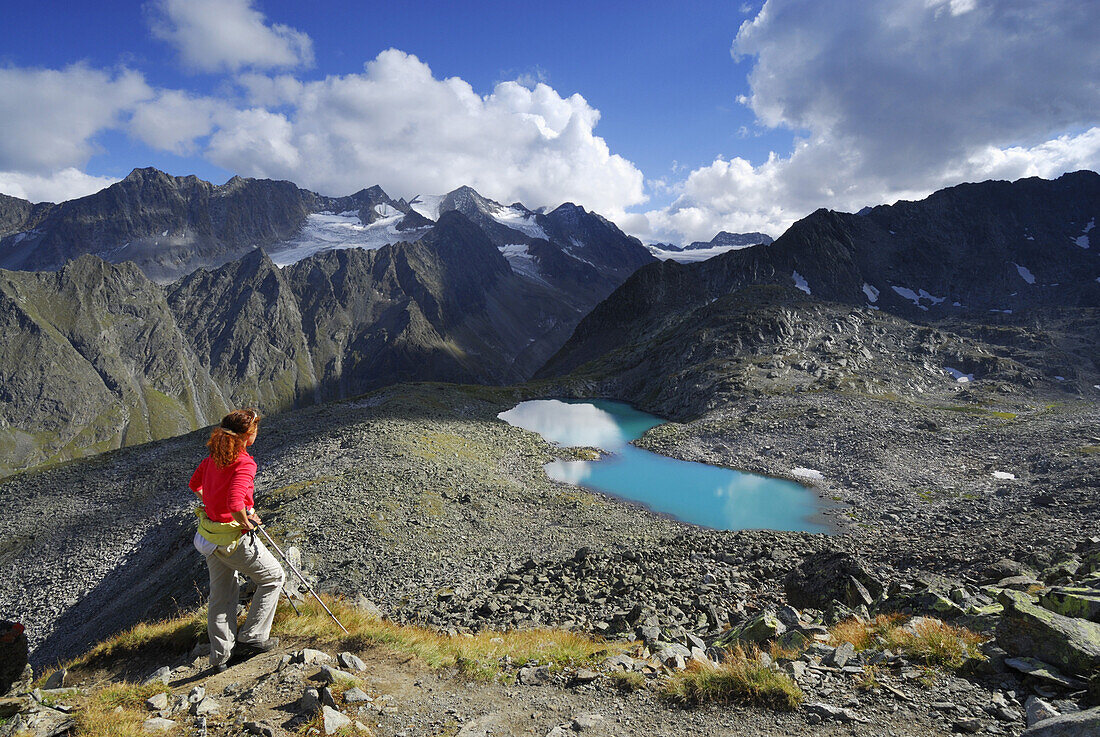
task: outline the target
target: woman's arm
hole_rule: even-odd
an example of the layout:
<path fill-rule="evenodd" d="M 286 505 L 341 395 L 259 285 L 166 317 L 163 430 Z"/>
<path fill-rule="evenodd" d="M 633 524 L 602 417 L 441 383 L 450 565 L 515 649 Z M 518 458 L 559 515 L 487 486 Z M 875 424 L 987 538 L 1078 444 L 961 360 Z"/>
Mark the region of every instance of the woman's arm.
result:
<path fill-rule="evenodd" d="M 232 517 L 246 532 L 260 525 L 260 519 L 254 512 L 250 514 L 248 510 L 230 511 Z"/>

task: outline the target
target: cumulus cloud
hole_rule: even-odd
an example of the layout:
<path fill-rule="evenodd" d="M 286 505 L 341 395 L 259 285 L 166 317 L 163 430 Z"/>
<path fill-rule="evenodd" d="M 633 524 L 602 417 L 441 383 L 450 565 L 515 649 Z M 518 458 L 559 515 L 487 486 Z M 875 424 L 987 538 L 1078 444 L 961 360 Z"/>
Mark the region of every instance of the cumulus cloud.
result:
<path fill-rule="evenodd" d="M 0 192 L 12 196 L 35 202 L 53 201 L 58 202 L 90 195 L 118 181 L 117 178 L 92 176 L 74 167 L 67 167 L 60 170 L 44 175 L 13 171 L 0 171 Z"/>
<path fill-rule="evenodd" d="M 153 93 L 140 73 L 128 70 L 112 73 L 77 64 L 63 69 L 0 68 L 0 118 L 5 132 L 0 137 L 0 171 L 19 172 L 40 177 L 74 166 L 81 167 L 96 150 L 91 139 L 101 130 L 116 126 L 124 114 L 140 101 L 151 97 Z"/>
<path fill-rule="evenodd" d="M 151 147 L 182 155 L 193 153 L 197 148 L 196 140 L 206 136 L 213 130 L 215 114 L 225 106 L 209 98 L 194 97 L 181 91 L 173 90 L 161 90 L 155 99 L 140 103 L 135 109 L 129 123 L 130 133 Z"/>
<path fill-rule="evenodd" d="M 819 207 L 856 210 L 863 205 L 924 196 L 935 189 L 968 180 L 1056 175 L 1072 169 L 1100 167 L 1096 142 L 1100 132 L 1100 89 L 1095 80 L 1100 54 L 1090 29 L 1100 24 L 1100 5 L 1066 0 L 1038 3 L 1007 0 L 897 0 L 879 3 L 769 0 L 756 17 L 743 23 L 731 47 L 734 57 L 752 59 L 751 94 L 743 99 L 764 127 L 792 129 L 798 137 L 793 152 L 753 165 L 741 158 L 721 158 L 689 174 L 674 205 L 634 220 L 638 233 L 681 240 L 710 237 L 719 229 L 766 229 L 777 235 L 794 220 Z"/>
<path fill-rule="evenodd" d="M 313 65 L 312 39 L 306 34 L 283 24 L 269 23 L 262 13 L 254 8 L 251 0 L 156 0 L 147 6 L 153 34 L 175 46 L 182 62 L 189 69 L 205 72 L 275 69 L 286 69 Z"/>
<path fill-rule="evenodd" d="M 518 200 L 535 207 L 571 200 L 610 214 L 621 213 L 625 207 L 644 201 L 642 173 L 630 162 L 610 152 L 605 141 L 593 133 L 600 113 L 578 94 L 564 97 L 543 83 L 530 88 L 516 82 L 501 82 L 490 95 L 480 96 L 461 78 L 436 79 L 428 65 L 412 55 L 390 48 L 365 65 L 364 72 L 304 83 L 291 78 L 250 75 L 242 80 L 256 106 L 225 119 L 210 140 L 207 157 L 220 166 L 246 175 L 289 179 L 325 193 L 345 194 L 377 182 L 389 191 L 406 195 L 440 193 L 467 184 L 493 199 Z M 266 106 L 279 107 L 287 112 L 271 112 Z"/>

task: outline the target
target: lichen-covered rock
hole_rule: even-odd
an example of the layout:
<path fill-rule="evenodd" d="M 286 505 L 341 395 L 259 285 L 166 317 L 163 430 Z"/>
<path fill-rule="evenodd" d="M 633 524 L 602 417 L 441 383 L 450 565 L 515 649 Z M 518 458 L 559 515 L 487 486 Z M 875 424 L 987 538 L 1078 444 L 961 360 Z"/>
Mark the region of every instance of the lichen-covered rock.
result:
<path fill-rule="evenodd" d="M 1026 595 L 1006 590 L 1001 595 L 1005 610 L 996 632 L 997 643 L 1011 654 L 1039 658 L 1070 674 L 1087 674 L 1100 666 L 1100 625 L 1081 619 L 1066 617 L 1039 606 Z"/>
<path fill-rule="evenodd" d="M 1056 588 L 1044 593 L 1040 597 L 1040 604 L 1050 610 L 1068 617 L 1084 618 L 1094 622 L 1100 622 L 1100 591 L 1080 588 Z"/>

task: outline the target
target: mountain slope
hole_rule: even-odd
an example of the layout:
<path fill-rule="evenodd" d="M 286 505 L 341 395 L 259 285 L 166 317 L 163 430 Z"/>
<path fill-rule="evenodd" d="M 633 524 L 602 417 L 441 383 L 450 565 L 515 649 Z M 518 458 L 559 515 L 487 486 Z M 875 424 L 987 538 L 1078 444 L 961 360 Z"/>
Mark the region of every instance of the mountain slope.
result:
<path fill-rule="evenodd" d="M 379 204 L 409 210 L 401 201 L 393 201 L 377 186 L 347 197 L 331 198 L 301 189 L 290 182 L 234 177 L 223 185 L 213 185 L 194 176 L 175 177 L 153 168 L 135 169 L 125 179 L 87 197 L 56 204 L 32 205 L 9 197 L 0 203 L 0 267 L 24 270 L 58 270 L 66 261 L 92 253 L 112 262 L 133 261 L 150 277 L 165 282 L 202 267 L 219 266 L 257 247 L 269 246 L 294 238 L 309 214 L 323 210 L 356 212 L 367 224 L 377 217 L 375 209 Z"/>
<path fill-rule="evenodd" d="M 965 185 L 938 192 L 923 201 L 876 207 L 863 216 L 820 210 L 796 223 L 771 245 L 736 250 L 695 265 L 667 261 L 640 269 L 583 320 L 567 344 L 538 372 L 545 377 L 564 374 L 613 350 L 645 340 L 705 304 L 751 284 L 779 284 L 797 288 L 816 298 L 889 311 L 908 319 L 1010 320 L 1026 310 L 1094 307 L 1100 304 L 1100 249 L 1086 248 L 1089 225 L 1100 211 L 1100 174 L 1082 171 L 1051 181 L 1035 179 Z"/>
<path fill-rule="evenodd" d="M 62 460 L 115 447 L 168 437 L 207 425 L 226 410 L 226 400 L 180 330 L 160 288 L 131 264 L 115 266 L 86 255 L 54 273 L 0 272 L 0 322 L 5 339 L 0 342 L 0 449 L 0 474 L 52 460 Z"/>

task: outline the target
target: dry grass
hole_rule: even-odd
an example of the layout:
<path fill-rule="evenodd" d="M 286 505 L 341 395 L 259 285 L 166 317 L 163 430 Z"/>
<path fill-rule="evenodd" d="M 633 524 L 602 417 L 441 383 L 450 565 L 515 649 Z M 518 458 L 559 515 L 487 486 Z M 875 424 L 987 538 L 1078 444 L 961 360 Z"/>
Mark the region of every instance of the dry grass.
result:
<path fill-rule="evenodd" d="M 325 597 L 326 602 L 351 634 L 345 635 L 313 599 L 298 606 L 303 616 L 296 617 L 288 605 L 282 602 L 276 616 L 274 631 L 278 635 L 308 640 L 316 644 L 333 646 L 352 651 L 378 646 L 415 656 L 433 668 L 455 666 L 465 674 L 480 678 L 492 678 L 500 673 L 502 662 L 543 664 L 552 666 L 591 665 L 598 659 L 626 647 L 598 641 L 586 636 L 561 630 L 520 630 L 504 632 L 484 631 L 472 636 L 450 637 L 432 629 L 383 621 L 341 599 Z"/>
<path fill-rule="evenodd" d="M 923 664 L 958 669 L 969 659 L 985 659 L 979 647 L 985 641 L 984 637 L 965 628 L 951 626 L 937 619 L 921 618 L 913 624 L 904 615 L 881 615 L 870 621 L 851 619 L 845 620 L 830 628 L 831 644 L 838 645 L 843 642 L 850 642 L 858 652 L 873 647 L 880 647 L 906 656 Z"/>
<path fill-rule="evenodd" d="M 727 661 L 717 666 L 709 666 L 694 662 L 684 671 L 673 675 L 664 688 L 664 696 L 675 703 L 688 704 L 715 703 L 731 703 L 748 704 L 786 711 L 795 710 L 802 702 L 805 696 L 794 681 L 784 674 L 761 664 L 757 659 L 740 648 L 735 648 Z"/>
<path fill-rule="evenodd" d="M 107 662 L 133 657 L 146 658 L 164 653 L 175 655 L 187 651 L 197 643 L 206 639 L 206 608 L 201 609 L 173 618 L 147 623 L 140 623 L 100 643 L 87 652 L 63 664 L 70 670 L 90 669 Z M 55 669 L 44 672 L 36 683 L 43 683 Z"/>
<path fill-rule="evenodd" d="M 73 715 L 76 722 L 74 737 L 147 737 L 141 725 L 149 715 L 144 709 L 145 700 L 156 693 L 170 691 L 167 687 L 160 683 L 144 686 L 134 683 L 122 682 L 108 685 L 84 697 Z"/>

